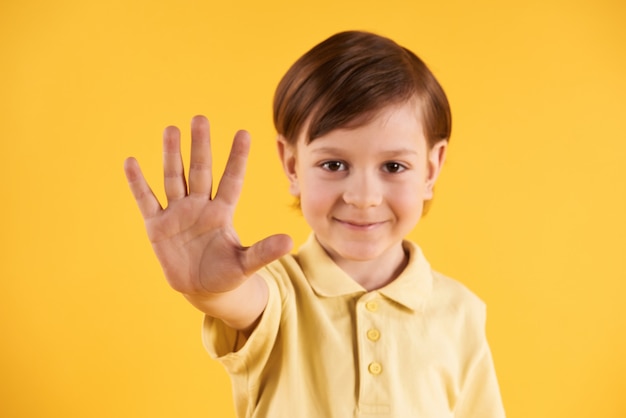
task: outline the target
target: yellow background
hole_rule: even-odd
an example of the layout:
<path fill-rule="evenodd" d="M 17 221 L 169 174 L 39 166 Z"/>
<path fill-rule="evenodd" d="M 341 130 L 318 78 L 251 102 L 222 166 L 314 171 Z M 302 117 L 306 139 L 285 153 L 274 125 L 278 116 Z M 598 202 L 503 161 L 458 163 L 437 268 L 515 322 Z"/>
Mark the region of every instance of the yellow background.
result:
<path fill-rule="evenodd" d="M 626 373 L 626 125 L 626 6 L 622 0 L 438 1 L 365 0 L 300 2 L 292 0 L 192 1 L 4 1 L 0 6 L 0 179 L 1 210 L 0 317 L 0 417 L 233 417 L 230 384 L 224 370 L 204 353 L 200 339 L 201 315 L 167 287 L 152 253 L 122 171 L 124 157 L 134 154 L 162 197 L 160 138 L 163 126 L 177 123 L 186 134 L 191 116 L 202 112 L 212 120 L 217 174 L 221 171 L 233 133 L 241 127 L 251 131 L 254 143 L 236 224 L 245 244 L 275 232 L 290 232 L 299 245 L 309 233 L 303 219 L 289 207 L 291 200 L 275 154 L 271 107 L 274 88 L 287 67 L 310 47 L 340 29 L 365 29 L 387 35 L 414 50 L 430 65 L 449 95 L 455 117 L 450 152 L 431 211 L 411 236 L 422 245 L 434 267 L 466 283 L 489 304 L 488 332 L 509 418 L 626 417 L 625 377 Z"/>

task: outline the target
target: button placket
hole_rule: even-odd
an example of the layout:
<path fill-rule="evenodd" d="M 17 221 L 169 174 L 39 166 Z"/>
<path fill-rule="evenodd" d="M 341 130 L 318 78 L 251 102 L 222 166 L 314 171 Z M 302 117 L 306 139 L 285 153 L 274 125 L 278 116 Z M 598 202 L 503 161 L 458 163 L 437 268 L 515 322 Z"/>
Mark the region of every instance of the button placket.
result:
<path fill-rule="evenodd" d="M 367 367 L 369 374 L 373 376 L 377 376 L 381 374 L 383 369 L 375 354 L 378 350 L 371 344 L 375 344 L 380 340 L 381 334 L 379 330 L 375 327 L 373 322 L 379 322 L 377 321 L 366 321 L 369 322 L 369 326 L 365 332 L 365 336 L 367 340 L 369 348 L 367 350 L 370 358 Z M 369 317 L 371 318 L 376 316 L 380 308 L 380 302 L 375 299 L 367 300 L 364 305 Z M 368 358 L 363 360 L 368 361 Z"/>
<path fill-rule="evenodd" d="M 359 380 L 359 410 L 379 413 L 384 409 L 389 407 L 390 395 L 388 391 L 390 387 L 384 364 L 385 358 L 384 345 L 381 340 L 384 336 L 384 320 L 387 307 L 386 303 L 379 293 L 374 291 L 363 296 L 357 303 L 357 322 L 356 327 L 358 350 Z"/>

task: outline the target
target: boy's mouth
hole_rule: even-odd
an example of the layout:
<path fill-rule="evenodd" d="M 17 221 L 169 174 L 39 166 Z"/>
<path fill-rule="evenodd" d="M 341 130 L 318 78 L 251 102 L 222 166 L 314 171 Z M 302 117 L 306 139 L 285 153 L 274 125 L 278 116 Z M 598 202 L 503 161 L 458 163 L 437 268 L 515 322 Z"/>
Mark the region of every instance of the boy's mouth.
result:
<path fill-rule="evenodd" d="M 346 219 L 342 219 L 334 218 L 340 224 L 351 229 L 360 230 L 369 230 L 375 228 L 384 222 L 372 221 L 352 220 Z"/>

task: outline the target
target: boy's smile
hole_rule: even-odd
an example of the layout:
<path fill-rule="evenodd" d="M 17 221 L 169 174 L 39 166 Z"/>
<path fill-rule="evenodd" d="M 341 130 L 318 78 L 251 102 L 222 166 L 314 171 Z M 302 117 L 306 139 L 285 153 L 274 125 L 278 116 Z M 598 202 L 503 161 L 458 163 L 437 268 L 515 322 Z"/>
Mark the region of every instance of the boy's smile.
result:
<path fill-rule="evenodd" d="M 394 279 L 406 262 L 401 240 L 415 227 L 421 216 L 424 202 L 432 197 L 432 188 L 445 156 L 446 142 L 442 141 L 429 150 L 421 121 L 420 107 L 412 101 L 386 107 L 368 122 L 355 128 L 334 130 L 306 144 L 303 134 L 298 139 L 295 149 L 280 140 L 279 147 L 284 167 L 290 181 L 290 192 L 300 198 L 303 215 L 313 230 L 318 241 L 337 264 L 366 288 L 378 288 Z"/>

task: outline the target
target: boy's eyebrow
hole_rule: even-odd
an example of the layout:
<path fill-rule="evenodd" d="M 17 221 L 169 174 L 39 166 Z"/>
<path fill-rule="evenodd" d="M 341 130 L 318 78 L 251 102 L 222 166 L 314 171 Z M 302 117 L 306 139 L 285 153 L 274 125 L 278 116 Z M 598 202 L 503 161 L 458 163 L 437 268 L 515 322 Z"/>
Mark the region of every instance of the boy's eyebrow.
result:
<path fill-rule="evenodd" d="M 389 158 L 396 156 L 411 154 L 412 155 L 419 155 L 419 152 L 417 150 L 409 148 L 401 148 L 397 149 L 394 149 L 382 151 L 378 154 Z M 346 151 L 341 148 L 329 147 L 323 147 L 319 148 L 315 148 L 311 150 L 311 154 L 342 154 Z"/>
<path fill-rule="evenodd" d="M 417 155 L 419 154 L 417 150 L 408 148 L 400 148 L 400 149 L 384 151 L 380 153 L 381 155 L 386 156 L 392 157 L 394 156 L 410 154 L 413 155 Z"/>

